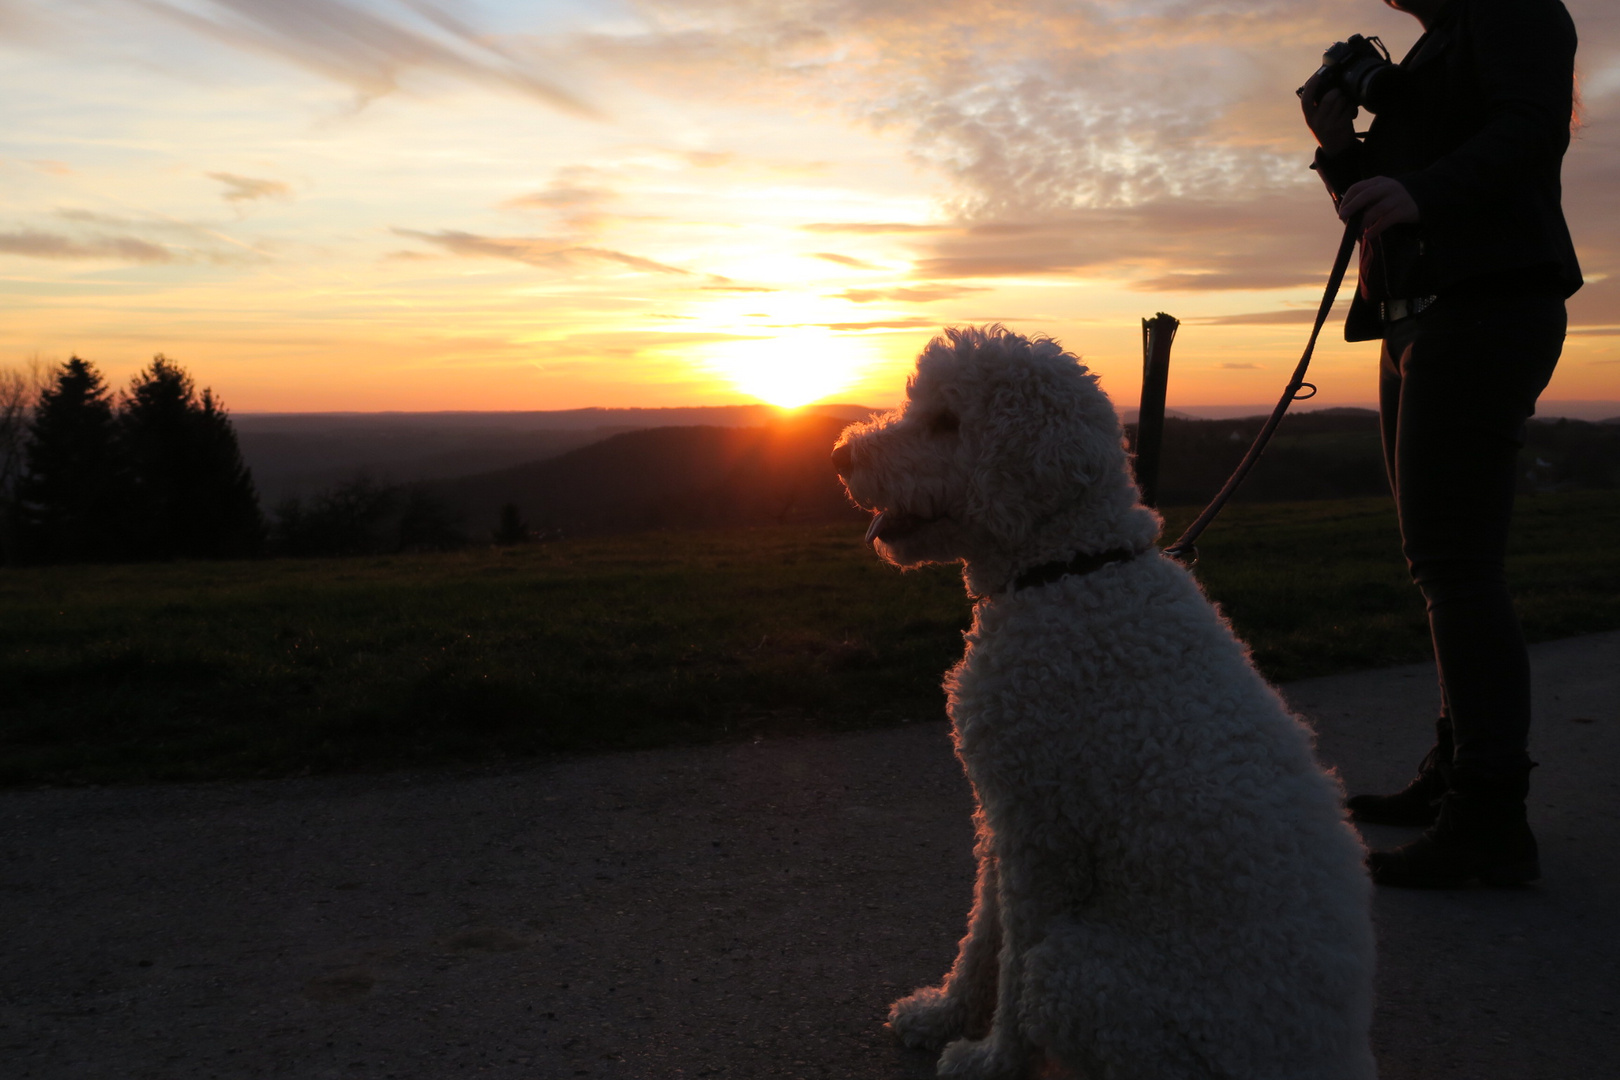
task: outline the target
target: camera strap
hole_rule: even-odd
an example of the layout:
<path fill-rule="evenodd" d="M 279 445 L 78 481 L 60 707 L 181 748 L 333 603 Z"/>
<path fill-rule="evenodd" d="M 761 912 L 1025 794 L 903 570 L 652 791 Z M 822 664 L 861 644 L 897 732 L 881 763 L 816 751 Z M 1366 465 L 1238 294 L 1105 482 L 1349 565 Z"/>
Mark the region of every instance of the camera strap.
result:
<path fill-rule="evenodd" d="M 1257 462 L 1291 403 L 1296 400 L 1306 400 L 1315 395 L 1317 388 L 1304 379 L 1320 333 L 1336 300 L 1360 231 L 1359 215 L 1347 223 L 1310 336 L 1300 359 L 1280 399 L 1241 461 L 1218 494 L 1175 542 L 1163 550 L 1165 554 L 1189 565 L 1197 559 L 1196 541 L 1227 503 Z M 1299 392 L 1308 386 L 1309 394 Z"/>

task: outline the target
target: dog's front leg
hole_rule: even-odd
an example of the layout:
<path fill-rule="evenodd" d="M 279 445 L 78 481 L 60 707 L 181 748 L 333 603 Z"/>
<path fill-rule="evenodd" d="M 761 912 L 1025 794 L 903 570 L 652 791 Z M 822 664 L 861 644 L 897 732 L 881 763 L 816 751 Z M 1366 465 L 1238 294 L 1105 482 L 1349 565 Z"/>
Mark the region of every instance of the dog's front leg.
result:
<path fill-rule="evenodd" d="M 998 891 L 997 908 L 1002 929 L 993 1026 L 983 1039 L 961 1039 L 948 1045 L 938 1062 L 938 1075 L 976 1080 L 1018 1080 L 1030 1074 L 1038 1050 L 1029 1039 L 1021 1007 L 1026 956 L 1041 940 L 1052 920 L 1063 908 L 1062 884 L 1050 872 L 1051 854 L 1025 845 L 997 844 Z M 1006 835 L 1020 835 L 1010 829 Z"/>
<path fill-rule="evenodd" d="M 990 834 L 982 811 L 975 813 L 977 874 L 973 902 L 966 935 L 960 940 L 957 958 L 941 986 L 922 988 L 891 1006 L 887 1026 L 908 1046 L 938 1049 L 955 1038 L 981 1036 L 989 1032 L 996 1004 L 997 971 L 1002 937 L 998 903 L 998 872 Z"/>

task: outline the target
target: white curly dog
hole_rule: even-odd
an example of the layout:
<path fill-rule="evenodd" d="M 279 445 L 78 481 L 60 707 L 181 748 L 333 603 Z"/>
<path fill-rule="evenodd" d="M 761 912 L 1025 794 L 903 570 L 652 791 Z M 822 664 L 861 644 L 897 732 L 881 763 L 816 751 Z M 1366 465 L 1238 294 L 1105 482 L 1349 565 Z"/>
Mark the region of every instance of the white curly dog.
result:
<path fill-rule="evenodd" d="M 1038 1070 L 1094 1080 L 1359 1080 L 1377 1075 L 1369 1047 L 1374 949 L 1363 847 L 1343 816 L 1340 787 L 1315 762 L 1309 732 L 1252 666 L 1247 651 L 1186 569 L 1152 549 L 1162 523 L 1138 498 L 1114 408 L 1083 364 L 1050 339 L 1023 337 L 999 327 L 948 329 L 919 356 L 902 409 L 845 430 L 833 458 L 853 500 L 878 514 L 868 535 L 885 558 L 902 567 L 959 561 L 976 604 L 965 657 L 946 677 L 955 746 L 977 796 L 978 872 L 968 930 L 946 980 L 894 1003 L 888 1024 L 906 1044 L 943 1049 L 938 1074 L 984 1080 L 1027 1076 Z"/>

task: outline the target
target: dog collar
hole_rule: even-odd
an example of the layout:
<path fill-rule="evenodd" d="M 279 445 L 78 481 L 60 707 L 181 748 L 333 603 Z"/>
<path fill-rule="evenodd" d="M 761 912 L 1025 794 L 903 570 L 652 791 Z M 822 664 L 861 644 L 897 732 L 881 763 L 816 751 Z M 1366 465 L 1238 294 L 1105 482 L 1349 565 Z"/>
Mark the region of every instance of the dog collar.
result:
<path fill-rule="evenodd" d="M 1066 562 L 1055 561 L 1033 567 L 1019 574 L 1013 581 L 1010 592 L 1050 583 L 1066 576 L 1088 574 L 1112 563 L 1131 560 L 1140 555 L 1140 551 L 1121 548 L 1099 553 L 1083 553 Z"/>

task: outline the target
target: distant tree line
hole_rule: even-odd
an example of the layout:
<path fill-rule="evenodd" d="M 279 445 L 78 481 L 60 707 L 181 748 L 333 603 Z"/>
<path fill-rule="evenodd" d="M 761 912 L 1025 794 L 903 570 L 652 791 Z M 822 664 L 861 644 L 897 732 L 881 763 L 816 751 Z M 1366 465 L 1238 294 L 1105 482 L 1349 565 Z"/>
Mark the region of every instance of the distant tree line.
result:
<path fill-rule="evenodd" d="M 75 356 L 53 371 L 42 368 L 0 375 L 0 558 L 7 562 L 63 562 L 242 557 L 261 551 L 265 527 L 250 472 L 243 461 L 228 414 L 209 388 L 199 394 L 192 379 L 181 367 L 160 354 L 115 397 L 94 365 Z"/>
<path fill-rule="evenodd" d="M 385 485 L 363 474 L 307 498 L 293 497 L 283 500 L 274 508 L 270 536 L 274 553 L 295 556 L 338 555 L 366 555 L 429 550 L 454 550 L 471 542 L 462 529 L 460 519 L 439 496 L 419 484 L 400 486 Z"/>
<path fill-rule="evenodd" d="M 161 353 L 116 395 L 94 364 L 77 357 L 53 368 L 36 362 L 24 369 L 0 369 L 0 563 L 54 563 L 236 558 L 268 554 L 299 556 L 355 555 L 459 548 L 470 541 L 444 499 L 420 485 L 391 486 L 360 476 L 312 496 L 283 500 L 267 520 L 227 411 L 208 387 L 199 392 L 190 374 Z M 512 507 L 489 537 L 496 543 L 515 543 L 536 538 Z"/>

